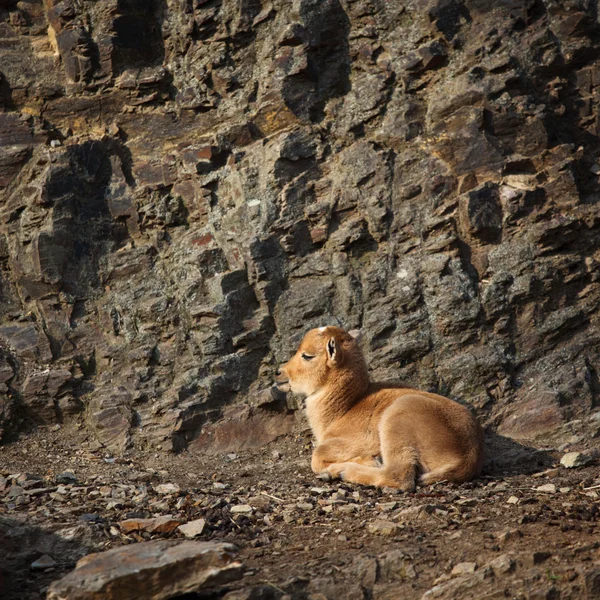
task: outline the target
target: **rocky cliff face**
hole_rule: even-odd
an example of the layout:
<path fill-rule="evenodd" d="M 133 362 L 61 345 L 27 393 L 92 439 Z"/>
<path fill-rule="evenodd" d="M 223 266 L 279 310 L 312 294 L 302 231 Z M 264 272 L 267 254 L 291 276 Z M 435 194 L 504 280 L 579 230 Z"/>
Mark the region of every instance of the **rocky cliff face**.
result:
<path fill-rule="evenodd" d="M 365 350 L 375 377 L 398 379 L 466 401 L 502 433 L 521 439 L 550 434 L 571 435 L 600 402 L 599 359 L 600 249 L 598 103 L 600 87 L 600 26 L 596 4 L 587 0 L 454 1 L 316 0 L 0 0 L 0 394 L 0 435 L 29 418 L 51 423 L 81 417 L 100 442 L 117 452 L 132 446 L 205 449 L 237 439 L 262 443 L 291 426 L 293 403 L 269 390 L 276 364 L 286 359 L 309 327 L 332 323 L 363 329 Z M 231 416 L 221 427 L 212 424 L 225 413 Z"/>

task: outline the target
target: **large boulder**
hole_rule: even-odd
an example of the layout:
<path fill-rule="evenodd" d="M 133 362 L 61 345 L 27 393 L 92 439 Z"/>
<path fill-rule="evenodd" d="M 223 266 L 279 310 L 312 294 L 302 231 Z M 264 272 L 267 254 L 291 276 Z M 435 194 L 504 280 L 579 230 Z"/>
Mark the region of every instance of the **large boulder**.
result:
<path fill-rule="evenodd" d="M 139 595 L 142 589 L 144 600 L 163 600 L 186 594 L 198 592 L 227 583 L 241 577 L 242 573 L 241 564 L 234 561 L 234 547 L 230 544 L 208 542 L 160 540 L 135 544 L 85 556 L 77 564 L 75 570 L 51 585 L 47 594 L 47 600 L 125 600 Z"/>

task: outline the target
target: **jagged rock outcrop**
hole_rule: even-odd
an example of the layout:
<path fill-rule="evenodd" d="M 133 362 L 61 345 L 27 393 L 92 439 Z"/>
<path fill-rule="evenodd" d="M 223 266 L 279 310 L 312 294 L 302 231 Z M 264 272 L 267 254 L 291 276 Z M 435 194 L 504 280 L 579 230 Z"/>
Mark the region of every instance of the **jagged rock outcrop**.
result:
<path fill-rule="evenodd" d="M 210 444 L 209 427 L 228 406 L 241 402 L 260 443 L 288 428 L 293 402 L 268 390 L 276 364 L 290 355 L 306 328 L 331 322 L 364 329 L 366 353 L 376 377 L 400 379 L 465 400 L 502 433 L 521 438 L 567 433 L 598 404 L 600 202 L 598 120 L 600 26 L 595 4 L 576 0 L 372 2 L 349 0 L 238 1 L 226 0 L 35 0 L 20 2 L 0 1 L 0 351 L 0 436 L 26 417 L 54 423 L 80 415 L 102 443 L 119 453 L 137 444 L 169 449 Z"/>

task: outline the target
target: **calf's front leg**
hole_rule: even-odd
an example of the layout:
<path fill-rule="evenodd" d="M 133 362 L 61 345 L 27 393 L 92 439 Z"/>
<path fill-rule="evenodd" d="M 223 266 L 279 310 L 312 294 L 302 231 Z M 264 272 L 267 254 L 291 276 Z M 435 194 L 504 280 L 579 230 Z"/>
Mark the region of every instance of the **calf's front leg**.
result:
<path fill-rule="evenodd" d="M 378 462 L 375 457 L 369 455 L 363 452 L 348 440 L 341 438 L 330 438 L 318 445 L 313 452 L 311 463 L 312 470 L 316 473 L 321 473 L 327 471 L 327 467 L 333 463 L 346 462 L 351 462 L 368 466 L 378 466 Z"/>

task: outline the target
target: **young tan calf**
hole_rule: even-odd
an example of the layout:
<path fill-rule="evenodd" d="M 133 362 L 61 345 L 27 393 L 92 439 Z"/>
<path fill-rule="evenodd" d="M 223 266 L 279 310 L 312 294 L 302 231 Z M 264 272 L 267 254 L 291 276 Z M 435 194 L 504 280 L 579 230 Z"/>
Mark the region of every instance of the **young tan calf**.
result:
<path fill-rule="evenodd" d="M 296 354 L 277 372 L 277 384 L 280 389 L 306 395 L 306 409 L 309 422 L 316 439 L 316 446 L 312 458 L 312 470 L 316 473 L 324 473 L 355 483 L 382 487 L 387 486 L 407 491 L 414 490 L 417 479 L 424 485 L 443 480 L 463 482 L 479 475 L 483 461 L 483 438 L 481 428 L 468 409 L 445 397 L 400 386 L 371 383 L 364 358 L 355 337 L 339 328 L 331 326 L 311 330 L 305 335 Z"/>

